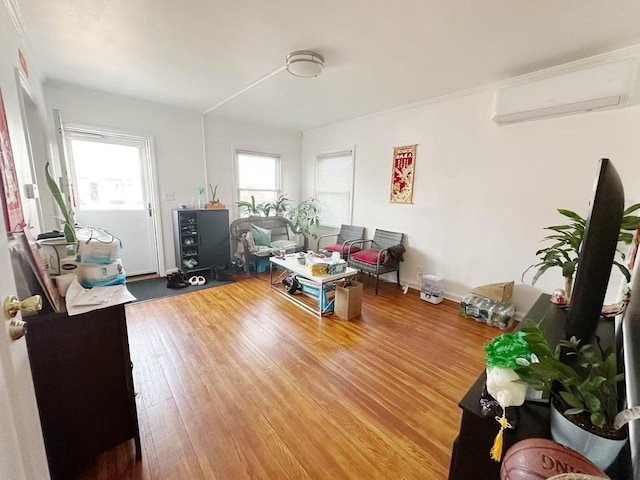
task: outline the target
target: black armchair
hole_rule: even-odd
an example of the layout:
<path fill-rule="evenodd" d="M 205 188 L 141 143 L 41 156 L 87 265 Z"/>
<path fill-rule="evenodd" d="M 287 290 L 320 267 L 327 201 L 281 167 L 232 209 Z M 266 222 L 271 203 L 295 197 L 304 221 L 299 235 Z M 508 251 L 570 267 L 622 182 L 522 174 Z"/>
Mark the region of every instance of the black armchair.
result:
<path fill-rule="evenodd" d="M 350 267 L 376 276 L 375 294 L 378 294 L 379 275 L 382 274 L 396 271 L 397 275 L 397 283 L 400 284 L 399 264 L 403 259 L 403 255 L 405 250 L 401 243 L 403 239 L 403 233 L 389 231 L 376 229 L 372 240 L 365 240 L 361 242 L 354 242 L 359 245 L 361 250 L 353 253 L 349 253 L 347 262 Z"/>

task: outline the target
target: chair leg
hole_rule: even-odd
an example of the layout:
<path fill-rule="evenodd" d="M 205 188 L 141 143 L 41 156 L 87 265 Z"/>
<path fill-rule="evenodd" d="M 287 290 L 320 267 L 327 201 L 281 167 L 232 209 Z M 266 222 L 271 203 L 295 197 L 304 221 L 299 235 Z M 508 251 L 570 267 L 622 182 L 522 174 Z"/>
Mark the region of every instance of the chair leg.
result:
<path fill-rule="evenodd" d="M 399 269 L 395 272 L 397 272 L 397 284 L 400 285 L 400 278 Z"/>
<path fill-rule="evenodd" d="M 376 274 L 376 278 L 375 291 L 375 295 L 378 295 L 378 288 L 379 274 Z"/>

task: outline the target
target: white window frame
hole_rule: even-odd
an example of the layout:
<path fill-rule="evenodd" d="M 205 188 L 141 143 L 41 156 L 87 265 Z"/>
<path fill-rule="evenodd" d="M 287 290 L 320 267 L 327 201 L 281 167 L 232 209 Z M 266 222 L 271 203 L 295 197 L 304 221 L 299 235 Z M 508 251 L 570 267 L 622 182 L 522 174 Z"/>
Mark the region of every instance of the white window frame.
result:
<path fill-rule="evenodd" d="M 240 184 L 239 161 L 239 155 L 249 155 L 274 158 L 276 161 L 275 181 L 274 200 L 277 199 L 281 191 L 281 155 L 279 154 L 267 153 L 242 149 L 235 149 L 234 162 L 235 187 L 234 192 L 235 200 L 234 202 L 238 218 L 242 212 L 241 208 L 237 206 L 237 202 L 240 201 L 240 191 L 258 191 L 262 192 L 267 191 L 272 191 L 269 189 L 260 189 L 242 188 Z"/>
<path fill-rule="evenodd" d="M 318 184 L 318 171 L 320 162 L 325 159 L 350 156 L 351 162 L 349 173 L 350 177 L 348 182 L 349 188 L 349 197 L 348 210 L 345 221 L 341 223 L 352 224 L 352 217 L 354 190 L 355 154 L 355 146 L 349 148 L 337 149 L 330 151 L 321 153 L 316 155 L 314 175 L 315 173 L 315 196 L 317 199 L 322 192 L 323 194 L 322 186 Z M 324 227 L 333 227 L 338 228 L 342 225 L 333 225 L 325 220 L 322 216 L 322 205 L 321 203 L 320 224 Z"/>

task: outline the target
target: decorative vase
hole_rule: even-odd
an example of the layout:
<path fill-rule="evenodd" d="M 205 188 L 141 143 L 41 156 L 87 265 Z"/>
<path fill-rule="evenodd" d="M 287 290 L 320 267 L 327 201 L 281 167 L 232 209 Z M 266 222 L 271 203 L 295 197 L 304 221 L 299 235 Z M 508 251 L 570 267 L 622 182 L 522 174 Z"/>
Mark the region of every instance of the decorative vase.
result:
<path fill-rule="evenodd" d="M 608 438 L 597 435 L 582 428 L 574 423 L 558 411 L 553 401 L 551 401 L 550 416 L 550 421 L 551 433 L 553 440 L 574 450 L 580 453 L 601 469 L 606 470 L 616 458 L 620 451 L 627 441 L 626 437 L 620 440 Z"/>

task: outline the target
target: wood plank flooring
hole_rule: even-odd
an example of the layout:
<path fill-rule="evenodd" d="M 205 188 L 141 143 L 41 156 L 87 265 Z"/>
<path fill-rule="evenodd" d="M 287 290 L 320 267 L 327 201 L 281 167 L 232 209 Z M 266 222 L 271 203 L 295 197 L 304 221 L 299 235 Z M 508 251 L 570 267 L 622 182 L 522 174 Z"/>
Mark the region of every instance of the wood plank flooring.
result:
<path fill-rule="evenodd" d="M 447 479 L 452 445 L 459 429 L 460 415 L 457 403 L 484 367 L 483 343 L 501 331 L 459 316 L 457 303 L 446 301 L 437 306 L 421 301 L 414 289 L 405 296 L 396 284 L 382 283 L 379 296 L 373 295 L 373 282 L 365 282 L 362 316 L 348 322 L 331 316 L 318 319 L 270 290 L 268 275 L 239 276 L 234 284 L 127 306 L 127 319 L 143 452 L 143 460 L 136 462 L 132 441 L 99 456 L 78 478 L 94 479 Z"/>

